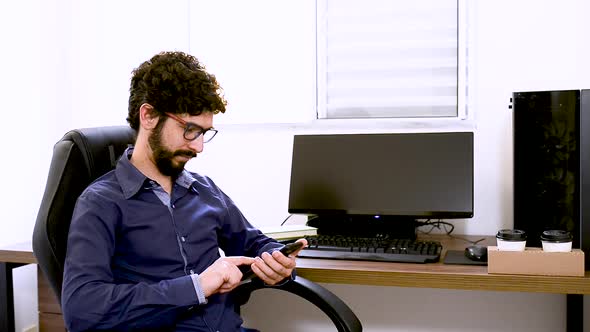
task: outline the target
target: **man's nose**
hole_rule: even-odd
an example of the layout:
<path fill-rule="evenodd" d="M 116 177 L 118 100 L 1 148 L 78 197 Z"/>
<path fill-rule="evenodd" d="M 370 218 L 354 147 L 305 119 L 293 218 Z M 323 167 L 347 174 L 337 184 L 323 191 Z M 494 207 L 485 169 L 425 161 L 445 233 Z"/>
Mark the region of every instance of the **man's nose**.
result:
<path fill-rule="evenodd" d="M 203 135 L 200 135 L 199 137 L 191 141 L 190 141 L 189 145 L 190 149 L 196 152 L 197 153 L 199 153 L 203 151 L 204 144 L 203 141 Z"/>

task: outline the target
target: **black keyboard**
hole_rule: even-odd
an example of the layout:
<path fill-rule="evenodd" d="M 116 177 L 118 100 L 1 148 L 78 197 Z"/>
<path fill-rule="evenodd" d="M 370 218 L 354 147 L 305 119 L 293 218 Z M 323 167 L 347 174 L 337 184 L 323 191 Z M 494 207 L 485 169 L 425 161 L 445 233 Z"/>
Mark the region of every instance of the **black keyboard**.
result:
<path fill-rule="evenodd" d="M 398 262 L 413 263 L 425 263 L 438 261 L 442 250 L 441 242 L 390 238 L 387 236 L 369 237 L 358 237 L 334 235 L 320 235 L 306 237 L 308 243 L 308 247 L 300 251 L 298 257 L 312 258 L 354 260 Z"/>

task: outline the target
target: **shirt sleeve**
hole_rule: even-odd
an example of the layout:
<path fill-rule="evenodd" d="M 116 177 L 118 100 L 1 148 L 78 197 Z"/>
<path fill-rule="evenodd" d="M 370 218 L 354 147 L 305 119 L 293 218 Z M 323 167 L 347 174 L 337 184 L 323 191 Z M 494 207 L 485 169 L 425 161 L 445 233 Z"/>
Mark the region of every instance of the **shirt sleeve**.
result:
<path fill-rule="evenodd" d="M 264 252 L 270 253 L 283 247 L 283 245 L 279 243 L 274 239 L 268 237 L 250 223 L 244 216 L 239 209 L 230 198 L 217 187 L 215 187 L 220 195 L 221 201 L 225 208 L 226 214 L 222 217 L 222 221 L 220 239 L 220 248 L 224 251 L 227 256 L 243 256 L 254 257 L 259 256 Z"/>
<path fill-rule="evenodd" d="M 245 256 L 254 257 L 259 256 L 264 252 L 272 253 L 273 251 L 280 250 L 284 245 L 275 240 L 265 235 L 251 224 L 248 221 L 243 215 L 239 209 L 227 195 L 216 186 L 223 203 L 225 206 L 227 213 L 223 220 L 222 231 L 220 238 L 220 248 L 229 256 Z M 296 279 L 296 270 L 294 269 L 290 277 L 273 286 L 280 286 L 292 279 Z"/>
<path fill-rule="evenodd" d="M 198 274 L 191 274 L 191 276 L 194 287 L 199 303 L 200 304 L 207 304 L 208 302 L 206 298 L 200 282 L 200 278 Z"/>
<path fill-rule="evenodd" d="M 116 283 L 110 264 L 115 251 L 116 229 L 120 214 L 116 204 L 95 192 L 85 192 L 77 201 L 69 231 L 62 292 L 62 310 L 68 331 L 135 329 L 142 330 L 146 327 L 152 329 L 173 324 L 179 316 L 200 302 L 195 293 L 195 286 L 190 275 L 153 283 Z"/>

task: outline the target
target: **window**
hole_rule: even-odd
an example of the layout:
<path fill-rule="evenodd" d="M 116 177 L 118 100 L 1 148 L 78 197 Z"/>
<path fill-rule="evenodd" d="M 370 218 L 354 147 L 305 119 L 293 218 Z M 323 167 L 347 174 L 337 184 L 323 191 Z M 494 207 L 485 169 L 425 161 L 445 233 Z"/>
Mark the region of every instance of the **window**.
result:
<path fill-rule="evenodd" d="M 319 119 L 383 118 L 466 118 L 466 72 L 465 26 L 462 0 L 417 0 L 411 1 L 393 0 L 317 0 L 317 115 Z"/>

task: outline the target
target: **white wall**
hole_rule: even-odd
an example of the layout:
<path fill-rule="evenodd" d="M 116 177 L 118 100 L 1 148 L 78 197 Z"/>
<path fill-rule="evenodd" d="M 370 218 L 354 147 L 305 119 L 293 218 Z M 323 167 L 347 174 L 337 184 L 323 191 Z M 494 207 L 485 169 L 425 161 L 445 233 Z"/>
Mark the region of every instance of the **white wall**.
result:
<path fill-rule="evenodd" d="M 0 221 L 0 245 L 12 242 L 20 242 L 30 239 L 32 227 L 34 221 L 42 187 L 45 180 L 48 161 L 51 155 L 51 145 L 46 144 L 56 109 L 49 91 L 53 88 L 49 81 L 56 75 L 51 75 L 54 62 L 53 54 L 46 53 L 45 57 L 40 56 L 48 49 L 54 51 L 45 38 L 52 29 L 50 20 L 43 18 L 43 14 L 51 15 L 49 10 L 50 0 L 45 4 L 36 0 L 27 0 L 15 2 L 0 1 L 0 96 L 3 118 L 3 127 L 0 131 L 0 140 L 2 148 L 0 179 L 5 188 L 0 196 L 3 215 Z M 36 277 L 36 267 L 31 265 L 14 269 L 14 278 L 17 331 L 35 324 L 37 320 Z"/>
<path fill-rule="evenodd" d="M 313 81 L 313 58 L 306 43 L 314 31 L 294 18 L 309 19 L 305 11 L 313 1 L 285 3 L 292 16 L 285 24 L 301 26 L 301 36 L 291 29 L 281 30 L 293 36 L 294 43 L 286 43 L 262 28 L 246 27 L 247 21 L 229 19 L 219 22 L 225 30 L 208 23 L 205 2 L 183 0 L 171 1 L 119 1 L 26 0 L 17 2 L 0 2 L 0 73 L 0 91 L 5 123 L 0 135 L 4 150 L 0 175 L 6 189 L 2 196 L 3 217 L 0 221 L 0 244 L 29 240 L 43 189 L 53 143 L 69 128 L 124 123 L 130 70 L 158 51 L 168 49 L 187 50 L 210 59 L 210 70 L 224 75 L 224 63 L 205 51 L 208 47 L 235 38 L 227 27 L 250 32 L 251 43 L 244 43 L 225 59 L 232 70 L 237 71 L 258 58 L 250 45 L 264 45 L 254 37 L 275 38 L 267 43 L 278 46 L 272 54 L 288 58 L 284 63 L 272 62 L 271 87 L 282 86 L 280 99 L 271 99 L 273 122 L 281 122 L 276 114 L 287 113 L 285 122 L 301 122 L 313 115 L 313 82 L 302 88 L 307 77 Z M 457 233 L 492 235 L 500 228 L 512 226 L 512 170 L 511 115 L 508 107 L 511 91 L 590 88 L 590 45 L 584 42 L 590 33 L 590 24 L 583 14 L 590 12 L 590 6 L 586 0 L 477 1 L 471 28 L 472 84 L 475 142 L 475 218 L 455 223 Z M 367 331 L 560 331 L 565 327 L 565 295 L 419 289 L 369 286 L 325 285 L 346 301 L 355 310 Z M 363 130 L 363 125 L 325 129 L 307 125 L 221 125 L 222 132 L 189 167 L 212 177 L 241 207 L 245 215 L 256 225 L 279 224 L 286 216 L 292 137 L 297 132 L 346 132 Z M 288 295 L 264 291 L 255 295 L 245 312 L 246 321 L 267 331 L 326 331 L 330 325 L 315 309 Z M 17 331 L 35 323 L 34 268 L 16 272 Z M 241 84 L 229 83 L 226 92 L 229 101 L 248 100 L 250 107 L 231 109 L 240 121 L 258 108 L 245 96 L 236 97 Z M 217 9 L 230 17 L 253 9 L 229 6 Z M 267 18 L 265 27 L 280 26 L 281 22 Z M 277 308 L 276 302 L 288 306 L 293 313 L 285 317 L 285 307 Z M 220 29 L 220 34 L 209 35 L 207 29 Z M 273 7 L 265 16 L 270 17 L 280 8 Z M 300 83 L 289 87 L 288 76 Z M 189 17 L 200 19 L 200 24 L 189 22 Z M 257 72 L 244 69 L 244 77 Z M 263 72 L 264 60 L 255 65 Z M 590 304 L 586 303 L 585 313 L 590 313 Z M 383 130 L 408 130 L 397 127 Z"/>

